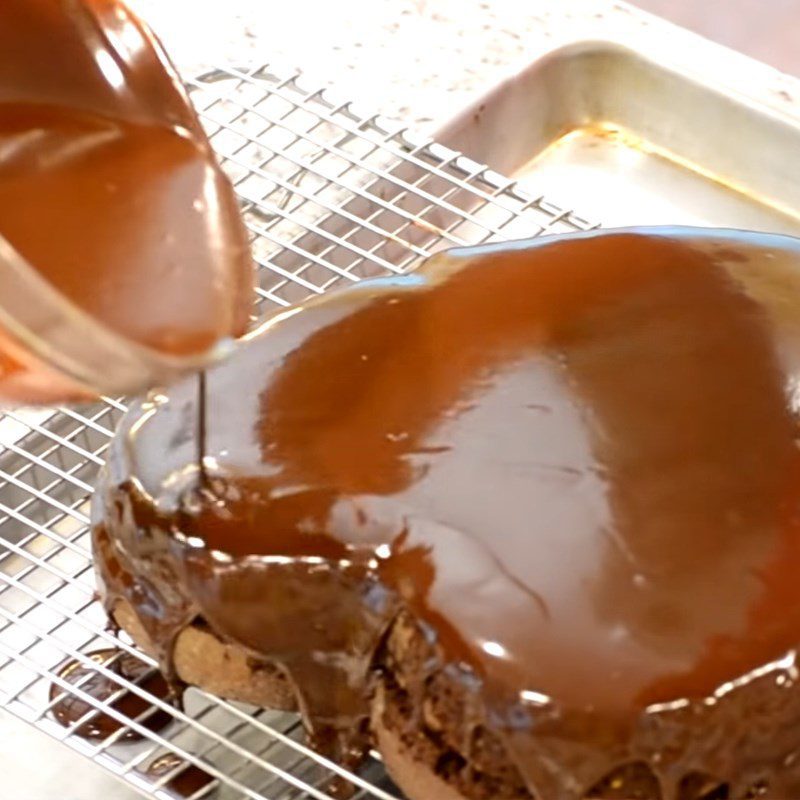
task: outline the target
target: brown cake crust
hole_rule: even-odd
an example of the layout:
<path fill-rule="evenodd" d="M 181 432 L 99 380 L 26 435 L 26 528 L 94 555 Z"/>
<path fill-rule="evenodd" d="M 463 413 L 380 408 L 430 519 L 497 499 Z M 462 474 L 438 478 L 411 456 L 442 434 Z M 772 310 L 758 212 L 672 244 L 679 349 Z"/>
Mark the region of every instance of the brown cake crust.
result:
<path fill-rule="evenodd" d="M 449 679 L 445 671 L 425 669 L 438 658 L 434 647 L 428 643 L 420 626 L 409 613 L 402 613 L 392 628 L 376 661 L 371 719 L 373 739 L 386 768 L 399 788 L 410 798 L 424 800 L 534 800 L 500 739 L 479 723 L 467 738 L 465 711 L 471 703 L 464 695 L 463 683 Z M 180 681 L 228 699 L 285 711 L 296 710 L 296 700 L 290 683 L 275 665 L 253 659 L 241 646 L 223 643 L 199 622 L 183 629 L 175 644 L 175 668 Z M 628 769 L 605 781 L 589 800 L 659 800 L 658 788 L 644 772 Z M 142 651 L 154 656 L 155 649 L 133 609 L 122 599 L 114 607 L 112 617 Z M 687 785 L 684 800 L 728 800 L 725 786 Z M 749 800 L 758 796 L 752 791 L 743 796 Z M 464 752 L 467 739 L 470 753 Z"/>
<path fill-rule="evenodd" d="M 208 692 L 228 699 L 279 710 L 291 711 L 296 709 L 296 699 L 290 682 L 277 666 L 252 657 L 239 645 L 225 643 L 197 622 L 180 631 L 174 646 L 174 666 L 177 678 L 185 684 L 198 687 Z M 130 604 L 124 600 L 117 600 L 111 615 L 115 623 L 128 633 L 140 649 L 155 658 L 157 651 Z"/>
<path fill-rule="evenodd" d="M 462 680 L 455 680 L 442 668 L 440 655 L 411 614 L 402 611 L 388 635 L 385 645 L 378 656 L 371 719 L 375 741 L 395 782 L 411 797 L 464 798 L 471 800 L 529 800 L 531 796 L 518 769 L 514 764 L 500 739 L 480 721 L 481 712 Z"/>
<path fill-rule="evenodd" d="M 413 615 L 403 611 L 393 626 L 377 659 L 371 721 L 375 743 L 392 778 L 408 797 L 422 800 L 535 800 L 501 738 L 479 720 L 480 710 L 475 707 L 475 697 L 465 690 L 469 683 L 431 665 L 441 663 L 437 647 Z M 615 769 L 587 793 L 586 800 L 661 800 L 662 795 L 654 773 L 644 763 L 631 763 Z M 752 800 L 760 796 L 758 787 L 746 788 L 743 794 L 733 795 L 727 785 L 699 772 L 687 776 L 679 788 L 679 800 Z"/>
<path fill-rule="evenodd" d="M 392 724 L 386 704 L 386 697 L 382 686 L 376 694 L 373 718 L 373 730 L 376 744 L 383 758 L 384 764 L 398 786 L 408 796 L 414 798 L 437 798 L 437 800 L 464 800 L 464 795 L 437 773 L 434 769 L 419 758 L 419 751 L 411 744 L 404 742 L 402 735 Z M 497 800 L 506 800 L 506 795 L 497 795 Z"/>

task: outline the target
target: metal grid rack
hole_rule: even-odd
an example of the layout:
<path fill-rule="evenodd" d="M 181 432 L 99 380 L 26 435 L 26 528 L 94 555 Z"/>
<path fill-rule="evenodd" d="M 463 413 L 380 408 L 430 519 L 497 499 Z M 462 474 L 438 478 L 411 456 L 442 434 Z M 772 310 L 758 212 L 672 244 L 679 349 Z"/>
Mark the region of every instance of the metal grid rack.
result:
<path fill-rule="evenodd" d="M 101 741 L 87 741 L 75 732 L 81 721 L 66 729 L 53 718 L 50 684 L 67 687 L 56 675 L 58 665 L 72 657 L 87 664 L 86 654 L 99 648 L 120 647 L 154 668 L 153 661 L 138 652 L 123 633 L 119 639 L 105 629 L 106 618 L 96 597 L 89 547 L 88 508 L 93 482 L 116 424 L 125 409 L 124 400 L 106 398 L 104 402 L 56 411 L 18 411 L 0 415 L 0 706 L 111 771 L 147 797 L 176 798 L 173 780 L 188 763 L 199 766 L 214 778 L 190 797 L 244 797 L 256 800 L 327 799 L 334 774 L 354 785 L 356 797 L 392 800 L 399 796 L 375 758 L 356 777 L 306 749 L 297 716 L 227 702 L 195 689 L 188 690 L 183 711 L 171 707 L 115 673 L 110 662 L 96 668 L 119 686 L 119 694 L 100 704 L 76 686 L 71 692 L 126 726 Z M 522 191 L 507 179 L 386 119 L 360 114 L 356 106 L 307 85 L 300 74 L 278 75 L 268 68 L 215 71 L 186 82 L 215 147 L 240 194 L 260 275 L 254 319 L 313 295 L 364 277 L 410 271 L 426 256 L 445 247 L 589 228 L 589 222 Z M 145 698 L 145 711 L 129 720 L 111 705 L 125 690 Z M 177 754 L 182 763 L 156 780 L 144 773 L 153 760 L 167 753 Z M 159 708 L 171 714 L 171 725 L 157 734 L 142 725 Z M 126 731 L 139 732 L 139 742 L 124 741 Z"/>

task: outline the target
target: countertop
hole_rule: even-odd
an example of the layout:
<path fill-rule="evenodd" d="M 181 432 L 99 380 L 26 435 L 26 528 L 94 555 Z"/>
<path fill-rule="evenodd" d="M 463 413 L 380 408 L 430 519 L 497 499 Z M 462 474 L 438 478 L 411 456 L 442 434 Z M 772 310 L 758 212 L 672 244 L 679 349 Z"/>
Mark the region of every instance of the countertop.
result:
<path fill-rule="evenodd" d="M 153 26 L 181 70 L 194 73 L 214 64 L 253 66 L 269 62 L 290 68 L 298 68 L 322 85 L 335 85 L 343 96 L 360 101 L 364 107 L 413 124 L 419 130 L 432 130 L 505 75 L 530 60 L 531 44 L 548 9 L 571 7 L 576 15 L 593 13 L 597 6 L 593 0 L 408 0 L 292 0 L 230 0 L 199 3 L 194 0 L 129 0 L 130 4 Z"/>
<path fill-rule="evenodd" d="M 604 0 L 335 0 L 203 0 L 128 0 L 160 35 L 179 67 L 191 74 L 216 64 L 259 66 L 267 62 L 302 70 L 322 85 L 336 85 L 343 96 L 360 100 L 365 107 L 413 124 L 420 131 L 431 132 L 488 87 L 530 61 L 530 54 L 541 41 L 542 21 L 552 12 L 573 17 L 603 17 Z M 799 0 L 709 0 L 635 0 L 635 4 L 788 72 L 800 72 L 800 53 L 795 35 L 800 21 Z"/>

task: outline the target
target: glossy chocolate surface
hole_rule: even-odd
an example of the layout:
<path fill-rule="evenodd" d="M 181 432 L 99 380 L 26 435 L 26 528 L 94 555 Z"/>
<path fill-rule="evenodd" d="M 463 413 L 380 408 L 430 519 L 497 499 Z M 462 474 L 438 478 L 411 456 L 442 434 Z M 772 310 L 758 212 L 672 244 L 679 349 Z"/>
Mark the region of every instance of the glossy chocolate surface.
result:
<path fill-rule="evenodd" d="M 246 326 L 253 277 L 247 238 L 231 186 L 219 167 L 177 76 L 155 40 L 122 3 L 111 0 L 4 0 L 0 5 L 0 234 L 37 270 L 74 303 L 129 339 L 171 354 L 201 354 L 222 337 L 240 334 Z"/>
<path fill-rule="evenodd" d="M 112 678 L 101 673 L 75 659 L 70 659 L 55 670 L 58 677 L 77 688 L 98 702 L 105 702 L 116 696 L 110 707 L 127 719 L 134 719 L 149 730 L 160 731 L 172 721 L 172 715 L 162 710 L 154 707 L 144 698 L 128 690 L 122 691 L 123 686 Z M 76 734 L 88 739 L 104 739 L 124 728 L 121 741 L 130 741 L 142 738 L 139 733 L 114 717 L 97 710 L 95 706 L 79 695 L 69 693 L 55 682 L 50 685 L 50 701 L 57 700 L 52 709 L 53 716 L 66 728 L 80 721 L 90 712 L 94 712 L 74 730 Z M 162 700 L 169 696 L 169 689 L 162 675 L 154 671 L 138 658 L 113 649 L 103 649 L 87 654 L 88 658 L 112 672 L 139 686 L 145 691 Z M 150 709 L 148 716 L 136 719 Z"/>
<path fill-rule="evenodd" d="M 172 776 L 162 786 L 177 798 L 187 798 L 196 796 L 208 797 L 216 780 L 212 775 L 195 765 L 185 761 L 173 753 L 167 753 L 153 760 L 146 770 L 147 776 L 155 781 L 168 775 Z"/>
<path fill-rule="evenodd" d="M 745 786 L 759 768 L 790 776 L 777 762 L 800 741 L 792 650 L 800 640 L 800 457 L 797 416 L 800 351 L 800 247 L 790 238 L 683 229 L 642 229 L 496 246 L 438 256 L 412 277 L 367 283 L 283 315 L 228 363 L 208 373 L 206 489 L 197 490 L 195 391 L 191 384 L 136 407 L 119 431 L 96 516 L 95 544 L 107 605 L 127 598 L 158 647 L 167 672 L 174 636 L 199 617 L 219 636 L 281 664 L 292 677 L 310 728 L 338 754 L 361 746 L 350 734 L 366 714 L 370 667 L 381 637 L 400 607 L 430 626 L 442 663 L 465 663 L 479 680 L 481 718 L 504 736 L 534 794 L 542 798 L 578 797 L 616 765 L 643 759 L 657 772 L 667 799 L 681 776 L 693 768 Z"/>

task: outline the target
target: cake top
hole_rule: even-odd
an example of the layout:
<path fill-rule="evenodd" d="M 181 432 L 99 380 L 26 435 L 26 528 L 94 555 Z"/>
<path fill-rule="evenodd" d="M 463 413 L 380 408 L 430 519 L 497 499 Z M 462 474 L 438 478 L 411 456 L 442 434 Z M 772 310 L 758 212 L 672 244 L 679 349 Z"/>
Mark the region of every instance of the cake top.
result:
<path fill-rule="evenodd" d="M 463 665 L 480 686 L 481 704 L 500 729 L 531 731 L 537 714 L 588 715 L 630 730 L 644 715 L 732 693 L 800 641 L 800 520 L 797 503 L 800 484 L 796 395 L 800 348 L 799 245 L 787 238 L 700 231 L 643 229 L 451 251 L 408 277 L 364 284 L 278 316 L 230 362 L 207 373 L 205 482 L 197 472 L 197 391 L 189 383 L 136 409 L 120 431 L 108 474 L 118 522 L 99 512 L 120 569 L 145 578 L 154 592 L 134 599 L 108 568 L 104 576 L 110 596 L 128 596 L 163 642 L 198 615 L 219 635 L 286 665 L 312 719 L 333 725 L 357 715 L 368 663 L 397 608 L 408 609 L 427 626 L 445 663 Z M 156 547 L 142 531 L 159 531 L 167 545 Z"/>

